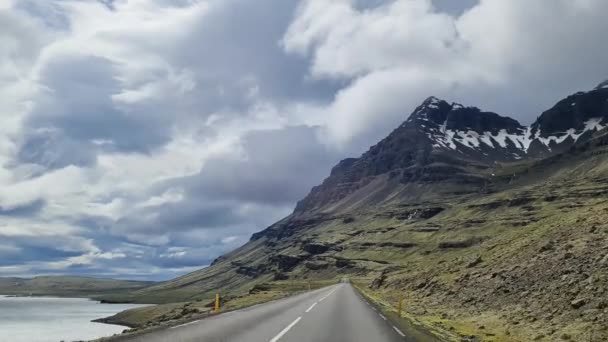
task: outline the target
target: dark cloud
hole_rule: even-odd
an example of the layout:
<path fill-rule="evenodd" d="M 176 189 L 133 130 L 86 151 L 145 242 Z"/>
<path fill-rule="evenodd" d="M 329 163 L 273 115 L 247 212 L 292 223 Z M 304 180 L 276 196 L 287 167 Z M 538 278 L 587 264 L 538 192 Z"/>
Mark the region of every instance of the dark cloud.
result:
<path fill-rule="evenodd" d="M 70 28 L 69 18 L 59 5 L 63 0 L 44 1 L 28 0 L 21 0 L 16 2 L 15 9 L 26 13 L 44 22 L 44 24 L 53 29 L 66 30 Z"/>
<path fill-rule="evenodd" d="M 452 0 L 432 0 L 433 5 L 440 11 L 445 12 L 451 15 L 457 16 L 462 14 L 467 10 L 473 7 L 479 3 L 479 0 L 460 0 L 456 1 Z"/>
<path fill-rule="evenodd" d="M 10 207 L 0 207 L 0 216 L 25 217 L 32 217 L 38 213 L 44 208 L 46 204 L 46 200 L 42 199 L 37 199 L 31 202 Z"/>
<path fill-rule="evenodd" d="M 336 162 L 339 157 L 336 153 L 319 142 L 317 128 L 298 126 L 275 130 L 254 131 L 243 138 L 243 158 L 231 158 L 218 157 L 207 161 L 199 174 L 179 181 L 194 197 L 218 198 L 275 205 L 293 204 L 324 178 L 330 166 Z"/>
<path fill-rule="evenodd" d="M 67 237 L 58 235 L 50 236 L 38 236 L 20 235 L 4 236 L 0 234 L 0 241 L 10 243 L 9 248 L 0 244 L 0 266 L 15 265 L 36 261 L 44 260 L 46 262 L 61 261 L 67 258 L 79 256 L 88 252 L 90 247 L 85 240 L 78 237 Z"/>
<path fill-rule="evenodd" d="M 85 56 L 76 57 L 63 56 L 48 63 L 41 72 L 40 81 L 46 90 L 42 96 L 36 100 L 34 107 L 25 123 L 26 129 L 19 156 L 23 162 L 39 164 L 51 168 L 60 168 L 68 165 L 87 166 L 94 164 L 98 151 L 118 151 L 147 153 L 167 142 L 170 137 L 170 118 L 166 117 L 164 112 L 144 112 L 138 108 L 129 112 L 120 109 L 112 99 L 113 95 L 120 93 L 121 87 L 116 77 L 116 66 L 110 61 L 104 58 Z"/>
<path fill-rule="evenodd" d="M 96 160 L 96 148 L 92 143 L 79 141 L 70 138 L 64 135 L 63 132 L 56 128 L 48 128 L 44 129 L 35 129 L 25 134 L 18 155 L 20 162 L 25 163 L 37 164 L 52 169 L 59 169 L 70 165 L 87 166 L 95 164 Z"/>
<path fill-rule="evenodd" d="M 43 260 L 47 262 L 58 261 L 71 257 L 77 256 L 81 254 L 80 252 L 70 251 L 66 251 L 47 246 L 32 246 L 22 245 L 12 252 L 3 252 L 0 248 L 0 266 L 6 266 L 22 264 L 33 261 Z"/>
<path fill-rule="evenodd" d="M 197 228 L 217 228 L 237 223 L 247 218 L 241 216 L 235 211 L 239 208 L 229 203 L 198 203 L 188 199 L 177 203 L 165 204 L 140 210 L 132 215 L 118 220 L 112 229 L 117 232 L 130 233 L 160 234 L 164 233 L 175 232 Z"/>
<path fill-rule="evenodd" d="M 242 0 L 228 0 L 214 3 L 207 17 L 193 26 L 183 40 L 174 43 L 181 48 L 174 49 L 174 59 L 177 64 L 194 71 L 200 93 L 196 101 L 202 101 L 203 108 L 212 111 L 226 107 L 242 109 L 251 103 L 247 95 L 251 87 L 255 87 L 260 97 L 273 99 L 278 102 L 291 101 L 295 98 L 322 101 L 329 101 L 341 84 L 332 81 L 322 80 L 314 80 L 307 78 L 309 61 L 284 54 L 281 42 L 286 28 L 293 17 L 298 1 L 292 0 L 285 1 L 263 0 L 253 2 Z"/>

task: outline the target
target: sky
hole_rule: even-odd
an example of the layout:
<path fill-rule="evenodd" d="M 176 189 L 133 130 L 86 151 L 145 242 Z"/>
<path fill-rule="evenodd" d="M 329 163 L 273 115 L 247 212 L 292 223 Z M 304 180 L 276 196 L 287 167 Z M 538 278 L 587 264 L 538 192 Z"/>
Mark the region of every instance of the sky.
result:
<path fill-rule="evenodd" d="M 164 280 L 204 267 L 216 257 L 245 243 L 251 235 L 287 215 L 313 186 L 321 182 L 340 159 L 359 155 L 397 126 L 426 98 L 431 95 L 514 117 L 527 125 L 565 95 L 590 89 L 608 77 L 608 50 L 606 43 L 608 0 L 593 0 L 177 0 L 0 0 L 0 276 L 29 276 L 53 274 Z"/>

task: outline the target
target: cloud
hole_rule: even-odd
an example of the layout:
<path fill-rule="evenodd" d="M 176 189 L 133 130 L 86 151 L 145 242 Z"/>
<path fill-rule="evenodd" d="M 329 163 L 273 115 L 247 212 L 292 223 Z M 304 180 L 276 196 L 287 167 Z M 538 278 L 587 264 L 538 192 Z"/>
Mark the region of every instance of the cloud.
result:
<path fill-rule="evenodd" d="M 608 28 L 603 16 L 608 5 L 600 0 L 499 1 L 391 0 L 282 1 L 276 0 L 90 0 L 11 1 L 0 2 L 0 242 L 0 275 L 73 274 L 164 279 L 207 265 L 211 260 L 247 241 L 250 235 L 290 213 L 296 202 L 321 181 L 340 158 L 358 155 L 400 123 L 426 96 L 435 95 L 529 121 L 560 98 L 574 91 L 588 89 L 608 77 L 607 50 L 600 44 Z"/>
<path fill-rule="evenodd" d="M 339 157 L 318 140 L 318 128 L 303 126 L 293 126 L 280 129 L 254 131 L 242 137 L 240 154 L 232 157 L 218 156 L 208 159 L 200 173 L 183 180 L 184 187 L 191 193 L 208 197 L 245 201 L 264 204 L 279 205 L 286 203 L 294 203 L 325 175 L 329 166 L 336 162 Z M 302 170 L 309 171 L 303 174 Z"/>
<path fill-rule="evenodd" d="M 473 104 L 529 122 L 558 99 L 572 92 L 591 88 L 608 74 L 605 58 L 608 51 L 598 44 L 606 24 L 600 17 L 606 3 L 597 0 L 542 2 L 483 0 L 456 16 L 442 11 L 429 0 L 411 1 L 403 0 L 385 1 L 370 8 L 359 8 L 356 2 L 348 0 L 325 2 L 311 0 L 302 2 L 282 42 L 286 52 L 311 59 L 309 74 L 316 79 L 342 79 L 348 84 L 338 91 L 332 103 L 318 108 L 326 119 L 327 141 L 343 146 L 351 145 L 356 137 L 378 137 L 377 132 L 386 132 L 386 122 L 394 126 L 425 97 L 432 94 L 469 104 Z M 551 24 L 557 17 L 568 24 L 557 26 Z"/>
<path fill-rule="evenodd" d="M 42 210 L 46 204 L 46 201 L 42 199 L 38 199 L 31 202 L 18 205 L 11 207 L 0 207 L 0 216 L 14 216 L 29 217 L 34 215 Z"/>
<path fill-rule="evenodd" d="M 286 51 L 312 55 L 312 75 L 318 77 L 351 78 L 390 68 L 398 68 L 411 72 L 421 72 L 432 75 L 459 69 L 452 57 L 462 49 L 454 23 L 454 18 L 446 14 L 435 11 L 430 1 L 399 1 L 387 2 L 371 9 L 362 10 L 355 7 L 352 1 L 335 1 L 329 2 L 305 1 L 300 8 L 297 16 L 287 32 L 284 41 Z"/>

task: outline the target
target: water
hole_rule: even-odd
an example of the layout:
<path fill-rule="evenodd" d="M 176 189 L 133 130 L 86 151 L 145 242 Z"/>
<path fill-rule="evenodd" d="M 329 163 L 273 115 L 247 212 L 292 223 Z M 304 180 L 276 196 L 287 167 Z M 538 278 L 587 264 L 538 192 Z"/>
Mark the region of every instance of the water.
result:
<path fill-rule="evenodd" d="M 15 297 L 8 297 L 0 296 L 0 342 L 50 342 L 88 340 L 109 336 L 123 331 L 127 327 L 90 322 L 92 320 L 109 316 L 124 310 L 141 306 L 142 305 L 119 304 L 102 304 L 98 302 L 80 298 Z"/>

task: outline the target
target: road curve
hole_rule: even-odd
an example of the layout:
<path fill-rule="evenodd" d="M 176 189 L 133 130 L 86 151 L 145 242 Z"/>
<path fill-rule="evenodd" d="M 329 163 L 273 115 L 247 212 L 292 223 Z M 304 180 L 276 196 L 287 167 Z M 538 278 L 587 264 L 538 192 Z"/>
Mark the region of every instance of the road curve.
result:
<path fill-rule="evenodd" d="M 230 312 L 172 328 L 120 340 L 132 342 L 279 342 L 372 342 L 415 341 L 393 325 L 372 306 L 359 296 L 350 284 L 343 283 L 314 291 L 232 312 Z"/>

